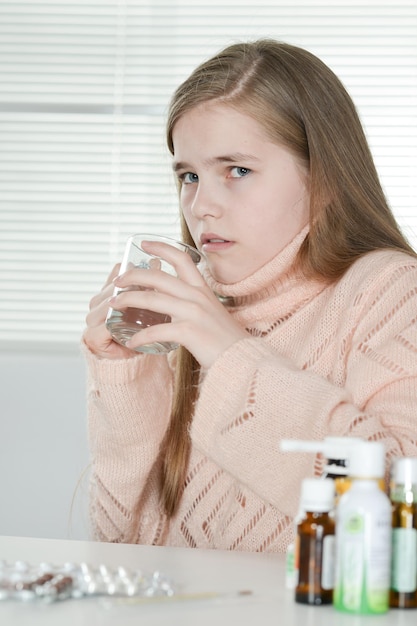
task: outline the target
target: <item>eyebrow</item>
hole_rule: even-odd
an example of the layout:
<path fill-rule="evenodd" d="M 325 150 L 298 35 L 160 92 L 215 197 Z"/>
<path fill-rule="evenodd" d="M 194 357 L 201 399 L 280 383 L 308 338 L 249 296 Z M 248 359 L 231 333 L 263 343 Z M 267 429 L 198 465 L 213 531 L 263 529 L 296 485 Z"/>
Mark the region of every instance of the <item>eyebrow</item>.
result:
<path fill-rule="evenodd" d="M 238 152 L 228 155 L 220 156 L 211 158 L 204 160 L 204 165 L 209 166 L 217 164 L 228 163 L 235 163 L 248 161 L 259 161 L 260 159 L 254 155 L 245 153 Z M 176 172 L 182 170 L 193 169 L 190 165 L 185 162 L 178 161 L 173 163 L 173 171 Z"/>

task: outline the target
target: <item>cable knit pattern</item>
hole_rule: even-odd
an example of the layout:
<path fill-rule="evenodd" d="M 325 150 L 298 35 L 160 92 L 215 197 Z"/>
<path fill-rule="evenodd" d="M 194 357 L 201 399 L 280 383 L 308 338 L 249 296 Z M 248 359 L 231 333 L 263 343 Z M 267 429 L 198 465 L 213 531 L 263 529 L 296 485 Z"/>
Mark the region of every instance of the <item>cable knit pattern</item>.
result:
<path fill-rule="evenodd" d="M 95 540 L 256 551 L 284 551 L 292 536 L 301 479 L 321 473 L 322 459 L 309 454 L 279 452 L 281 438 L 305 438 L 319 440 L 328 435 L 349 435 L 384 441 L 388 462 L 395 455 L 417 456 L 417 260 L 405 254 L 389 251 L 372 252 L 357 261 L 337 284 L 328 286 L 296 276 L 290 266 L 307 231 L 302 231 L 286 249 L 253 276 L 237 284 L 225 286 L 206 276 L 208 283 L 218 294 L 232 298 L 227 306 L 234 317 L 253 335 L 232 345 L 202 377 L 199 396 L 191 428 L 192 450 L 183 498 L 176 516 L 167 522 L 159 506 L 160 447 L 169 419 L 172 396 L 173 376 L 169 361 L 173 356 L 134 355 L 131 359 L 114 361 L 98 359 L 84 348 L 89 367 L 89 435 L 92 463 L 91 492 L 91 516 Z"/>

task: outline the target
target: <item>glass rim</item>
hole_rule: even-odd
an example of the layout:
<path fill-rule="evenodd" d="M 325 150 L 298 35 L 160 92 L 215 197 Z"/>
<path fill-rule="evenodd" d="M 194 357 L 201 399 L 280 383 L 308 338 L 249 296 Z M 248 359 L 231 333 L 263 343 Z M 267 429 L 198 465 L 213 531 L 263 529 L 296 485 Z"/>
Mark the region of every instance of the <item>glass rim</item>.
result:
<path fill-rule="evenodd" d="M 145 253 L 148 254 L 142 247 L 135 242 L 135 239 L 139 239 L 142 241 L 151 241 L 166 243 L 188 253 L 193 259 L 194 263 L 198 264 L 203 258 L 202 253 L 194 247 L 182 241 L 166 235 L 160 235 L 152 233 L 143 233 L 139 232 L 133 234 L 128 237 L 126 244 L 132 243 Z"/>

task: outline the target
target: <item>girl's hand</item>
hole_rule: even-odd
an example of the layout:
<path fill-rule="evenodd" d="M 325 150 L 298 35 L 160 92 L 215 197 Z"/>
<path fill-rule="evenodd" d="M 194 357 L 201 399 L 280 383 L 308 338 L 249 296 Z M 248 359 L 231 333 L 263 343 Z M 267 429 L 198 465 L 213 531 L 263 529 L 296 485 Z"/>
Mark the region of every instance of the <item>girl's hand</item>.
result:
<path fill-rule="evenodd" d="M 175 269 L 177 276 L 173 276 L 157 269 L 130 269 L 113 281 L 118 288 L 124 288 L 135 285 L 145 288 L 145 290 L 123 291 L 105 304 L 119 310 L 129 307 L 147 309 L 171 316 L 171 322 L 148 327 L 135 334 L 127 345 L 132 348 L 156 341 L 161 342 L 174 342 L 185 346 L 194 356 L 203 368 L 209 368 L 222 352 L 238 340 L 250 336 L 231 316 L 208 287 L 192 260 L 187 254 L 163 243 L 145 242 L 143 248 L 169 262 Z M 103 317 L 99 304 L 92 321 L 98 321 L 98 328 Z M 101 349 L 106 351 L 104 334 L 100 333 Z"/>
<path fill-rule="evenodd" d="M 114 342 L 105 324 L 105 321 L 109 307 L 109 299 L 113 293 L 114 289 L 113 279 L 117 276 L 120 269 L 120 264 L 116 264 L 101 291 L 90 300 L 90 310 L 86 318 L 86 322 L 87 326 L 84 332 L 83 337 L 86 344 L 91 351 L 99 357 L 112 359 L 129 358 L 135 354 L 132 351 Z"/>

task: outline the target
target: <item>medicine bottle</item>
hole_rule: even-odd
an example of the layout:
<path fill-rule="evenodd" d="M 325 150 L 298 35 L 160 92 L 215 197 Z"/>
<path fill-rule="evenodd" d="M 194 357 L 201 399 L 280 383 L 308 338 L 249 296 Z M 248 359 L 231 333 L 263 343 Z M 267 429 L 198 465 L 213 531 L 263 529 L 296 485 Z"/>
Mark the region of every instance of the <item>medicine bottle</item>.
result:
<path fill-rule="evenodd" d="M 350 454 L 353 446 L 357 443 L 363 441 L 362 439 L 350 437 L 326 437 L 324 441 L 323 452 L 326 458 L 326 464 L 323 470 L 323 476 L 333 479 L 335 482 L 336 499 L 335 504 L 337 505 L 338 499 L 351 487 L 351 479 L 349 473 Z"/>
<path fill-rule="evenodd" d="M 392 504 L 392 552 L 391 575 L 390 607 L 397 608 L 417 608 L 417 458 L 398 458 L 393 461 L 391 471 L 390 497 Z"/>
<path fill-rule="evenodd" d="M 296 545 L 295 553 L 297 561 L 298 579 L 295 591 L 295 602 L 313 605 L 331 604 L 333 597 L 334 571 L 334 544 L 335 524 L 333 516 L 330 514 L 334 506 L 334 481 L 330 479 L 312 478 L 303 480 L 301 490 L 301 499 L 300 506 L 305 514 L 297 526 Z"/>
<path fill-rule="evenodd" d="M 388 497 L 379 486 L 385 472 L 385 452 L 383 444 L 378 442 L 362 442 L 355 445 L 351 451 L 349 472 L 352 480 L 351 488 L 340 498 L 336 511 L 336 565 L 334 595 L 334 607 L 340 611 L 357 614 L 379 614 L 388 611 L 389 599 L 391 550 L 391 503 Z"/>
<path fill-rule="evenodd" d="M 363 439 L 352 437 L 337 437 L 329 436 L 321 441 L 295 440 L 287 439 L 282 440 L 280 446 L 282 451 L 320 453 L 325 457 L 325 464 L 323 470 L 322 477 L 332 478 L 335 482 L 336 499 L 340 497 L 350 487 L 349 466 L 350 451 L 356 443 L 363 441 Z"/>
<path fill-rule="evenodd" d="M 325 464 L 321 478 L 330 478 L 334 480 L 335 494 L 335 505 L 338 499 L 350 486 L 350 479 L 348 474 L 349 458 L 349 452 L 354 444 L 363 440 L 359 438 L 349 437 L 332 437 L 330 436 L 320 441 L 315 441 L 291 439 L 285 439 L 281 440 L 280 445 L 281 450 L 287 452 L 307 452 L 316 454 L 321 453 L 325 458 Z M 286 575 L 285 580 L 286 588 L 291 590 L 296 587 L 298 576 L 297 564 L 298 560 L 296 549 L 295 540 L 288 545 L 286 553 Z M 295 530 L 304 512 L 300 503 L 298 512 L 294 520 Z"/>

